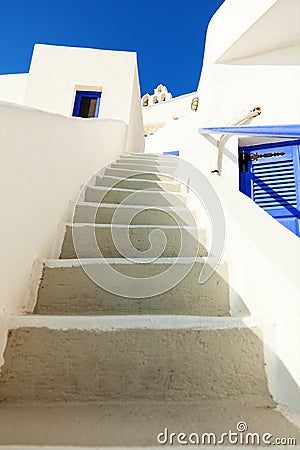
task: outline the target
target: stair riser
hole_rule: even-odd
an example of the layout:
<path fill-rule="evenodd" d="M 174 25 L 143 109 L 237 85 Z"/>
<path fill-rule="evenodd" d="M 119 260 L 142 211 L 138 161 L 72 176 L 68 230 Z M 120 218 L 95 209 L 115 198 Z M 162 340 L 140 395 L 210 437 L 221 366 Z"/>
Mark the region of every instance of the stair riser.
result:
<path fill-rule="evenodd" d="M 171 175 L 165 175 L 158 173 L 154 173 L 146 172 L 142 170 L 134 169 L 136 170 L 123 170 L 119 168 L 117 169 L 106 168 L 104 172 L 105 177 L 106 176 L 112 176 L 125 178 L 129 176 L 133 178 L 139 179 L 154 180 L 168 181 L 173 180 L 173 176 Z"/>
<path fill-rule="evenodd" d="M 60 258 L 64 259 L 89 258 L 121 258 L 125 256 L 129 258 L 147 257 L 152 258 L 159 257 L 196 256 L 206 256 L 207 254 L 205 247 L 205 232 L 201 230 L 195 230 L 188 231 L 184 229 L 161 229 L 167 241 L 164 246 L 164 237 L 154 228 L 132 228 L 128 231 L 128 227 L 116 228 L 112 230 L 111 227 L 74 227 L 67 226 L 65 237 L 64 239 Z M 152 232 L 151 239 L 153 247 L 151 252 L 149 238 Z M 77 254 L 74 247 L 74 241 L 75 239 Z"/>
<path fill-rule="evenodd" d="M 157 165 L 158 166 L 148 166 L 142 163 L 143 164 L 136 164 L 116 163 L 112 163 L 110 168 L 121 169 L 134 170 L 138 171 L 160 173 L 166 173 L 164 174 L 175 176 L 177 169 L 177 167 Z"/>
<path fill-rule="evenodd" d="M 196 226 L 196 215 L 188 210 L 175 212 L 174 210 L 164 211 L 157 209 L 146 209 L 142 206 L 140 209 L 136 208 L 116 208 L 100 206 L 99 208 L 87 204 L 85 205 L 77 205 L 73 219 L 74 223 L 85 223 L 108 224 L 112 222 L 114 215 L 114 223 L 120 224 L 145 225 L 156 225 L 175 226 L 177 225 Z M 117 214 L 115 215 L 117 209 Z"/>
<path fill-rule="evenodd" d="M 131 298 L 123 297 L 107 291 L 93 282 L 87 275 L 81 267 L 44 267 L 35 310 L 36 314 L 55 315 L 107 315 L 146 314 L 174 314 L 208 316 L 228 316 L 230 312 L 227 266 L 225 264 L 218 267 L 218 271 L 213 274 L 206 283 L 199 285 L 198 278 L 204 263 L 196 263 L 185 278 L 176 285 L 165 292 L 146 298 L 136 298 L 140 293 L 140 286 L 135 282 L 135 278 L 144 277 L 153 277 L 167 270 L 170 266 L 166 264 L 112 264 L 114 270 L 122 273 L 133 279 L 131 283 L 132 293 Z M 180 268 L 180 273 L 185 273 L 186 266 Z M 94 266 L 95 270 L 101 271 L 101 267 Z M 86 267 L 90 271 L 90 266 Z"/>
<path fill-rule="evenodd" d="M 106 177 L 101 178 L 96 176 L 96 186 L 111 187 L 126 189 L 138 190 L 149 189 L 157 189 L 165 191 L 174 192 L 180 192 L 181 188 L 180 184 L 170 183 L 164 182 L 162 183 L 158 182 L 133 179 L 126 179 L 118 181 L 114 178 Z"/>
<path fill-rule="evenodd" d="M 106 190 L 91 188 L 93 187 L 87 187 L 85 194 L 85 201 L 96 203 L 105 203 L 118 204 L 122 202 L 127 205 L 163 206 L 170 206 L 185 207 L 186 197 L 180 194 L 161 192 L 144 192 L 138 191 L 138 192 L 115 190 L 114 188 Z"/>
<path fill-rule="evenodd" d="M 5 355 L 5 361 L 0 380 L 0 399 L 15 401 L 19 403 L 30 401 L 70 402 L 77 401 L 124 401 L 147 400 L 162 401 L 210 399 L 217 401 L 228 397 L 237 398 L 247 395 L 264 396 L 268 395 L 264 367 L 262 346 L 259 338 L 250 329 L 200 330 L 163 330 L 131 329 L 115 331 L 103 331 L 75 329 L 65 330 L 42 328 L 19 328 L 11 331 Z"/>

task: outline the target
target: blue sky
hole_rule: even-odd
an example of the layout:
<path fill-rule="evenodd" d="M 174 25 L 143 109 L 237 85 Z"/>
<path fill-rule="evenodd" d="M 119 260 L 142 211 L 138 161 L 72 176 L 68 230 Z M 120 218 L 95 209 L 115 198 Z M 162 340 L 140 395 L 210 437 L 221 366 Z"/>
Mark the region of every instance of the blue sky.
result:
<path fill-rule="evenodd" d="M 152 93 L 154 88 L 160 83 L 167 85 L 168 89 L 176 96 L 193 91 L 197 88 L 202 61 L 206 30 L 209 20 L 224 0 L 101 0 L 0 0 L 0 73 L 16 73 L 28 71 L 34 43 L 40 43 L 133 51 L 137 51 L 142 95 L 147 92 Z"/>

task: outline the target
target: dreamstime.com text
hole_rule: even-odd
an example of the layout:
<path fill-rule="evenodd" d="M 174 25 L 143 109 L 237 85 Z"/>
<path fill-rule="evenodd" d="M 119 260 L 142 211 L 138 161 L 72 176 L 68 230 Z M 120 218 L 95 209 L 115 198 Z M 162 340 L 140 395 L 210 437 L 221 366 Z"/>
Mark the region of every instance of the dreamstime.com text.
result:
<path fill-rule="evenodd" d="M 249 432 L 247 422 L 241 421 L 236 424 L 236 429 L 218 434 L 205 432 L 201 434 L 194 432 L 189 433 L 179 432 L 178 433 L 170 432 L 167 427 L 157 435 L 157 442 L 161 445 L 218 445 L 227 444 L 234 445 L 281 445 L 286 446 L 291 445 L 296 446 L 296 439 L 293 437 L 276 437 L 272 434 L 268 432 L 262 434 L 255 432 Z"/>

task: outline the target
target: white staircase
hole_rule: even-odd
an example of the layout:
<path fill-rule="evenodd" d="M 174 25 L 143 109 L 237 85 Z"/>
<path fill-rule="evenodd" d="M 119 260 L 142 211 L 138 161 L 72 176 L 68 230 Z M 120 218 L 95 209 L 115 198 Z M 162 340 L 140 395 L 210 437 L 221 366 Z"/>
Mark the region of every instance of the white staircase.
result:
<path fill-rule="evenodd" d="M 0 442 L 6 449 L 11 445 L 56 445 L 108 447 L 156 447 L 157 435 L 167 427 L 170 433 L 215 433 L 218 437 L 229 430 L 236 430 L 237 421 L 246 421 L 250 432 L 271 433 L 276 437 L 295 437 L 300 443 L 300 432 L 278 412 L 268 389 L 261 335 L 257 328 L 247 326 L 244 319 L 230 316 L 228 268 L 224 262 L 205 284 L 199 286 L 198 277 L 207 256 L 205 230 L 199 230 L 193 213 L 187 208 L 181 186 L 172 178 L 176 171 L 176 158 L 137 154 L 121 158 L 97 177 L 95 186 L 86 188 L 85 199 L 76 205 L 73 223 L 66 226 L 60 259 L 45 261 L 34 313 L 12 318 L 0 379 Z M 75 235 L 81 259 L 98 273 L 107 261 L 117 271 L 132 278 L 132 297 L 121 297 L 95 284 L 78 261 L 73 241 Z M 195 255 L 195 264 L 182 281 L 165 292 L 143 298 L 133 298 L 141 289 L 135 285 L 135 279 L 154 276 L 165 271 L 174 263 L 183 268 L 190 264 L 190 255 Z M 163 231 L 167 243 L 159 258 L 152 262 L 142 257 L 136 262 L 134 251 L 125 255 L 115 248 L 111 233 L 112 228 L 125 243 L 127 231 L 135 249 L 150 258 L 148 236 L 158 230 L 157 244 Z M 182 234 L 186 243 L 178 259 Z M 111 224 L 116 210 L 118 214 L 118 223 Z M 94 246 L 95 239 L 104 258 Z M 130 226 L 127 218 L 133 216 Z"/>

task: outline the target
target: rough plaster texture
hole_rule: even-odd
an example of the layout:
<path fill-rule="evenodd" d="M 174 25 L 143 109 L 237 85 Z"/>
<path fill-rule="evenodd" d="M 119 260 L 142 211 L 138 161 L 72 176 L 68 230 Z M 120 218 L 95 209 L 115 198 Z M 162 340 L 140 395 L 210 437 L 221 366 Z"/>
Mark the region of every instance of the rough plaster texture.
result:
<path fill-rule="evenodd" d="M 139 164 L 127 162 L 121 163 L 123 162 L 115 162 L 111 164 L 111 168 L 117 169 L 138 170 L 142 172 L 159 172 L 167 174 L 173 176 L 176 172 L 176 167 L 178 166 L 172 165 L 168 166 L 166 165 L 156 164 L 152 166 L 147 166 L 142 163 L 142 162 Z"/>
<path fill-rule="evenodd" d="M 21 328 L 10 331 L 5 356 L 5 364 L 2 369 L 0 383 L 0 398 L 4 401 L 18 402 L 39 401 L 57 402 L 73 401 L 123 401 L 150 400 L 154 401 L 203 400 L 211 399 L 211 401 L 240 399 L 244 396 L 252 397 L 270 406 L 274 406 L 268 391 L 264 368 L 264 361 L 261 340 L 256 334 L 257 330 L 232 328 L 223 330 L 129 330 L 109 332 L 85 330 L 52 330 L 45 328 Z"/>
<path fill-rule="evenodd" d="M 106 168 L 104 173 L 108 176 L 124 177 L 124 178 L 128 177 L 142 179 L 153 180 L 172 181 L 173 179 L 172 175 L 167 175 L 156 172 L 157 173 L 151 172 L 149 172 L 145 173 L 145 171 L 136 169 L 137 170 L 131 170 L 119 168 L 114 169 L 110 168 Z"/>
<path fill-rule="evenodd" d="M 172 166 L 177 167 L 178 165 L 178 160 L 173 157 L 170 155 L 165 155 L 161 158 L 157 158 L 146 155 L 144 153 L 139 156 L 129 155 L 124 155 L 116 161 L 118 163 L 123 164 L 121 163 L 130 164 L 141 164 L 144 166 L 159 166 L 163 167 L 165 166 L 174 167 Z"/>
<path fill-rule="evenodd" d="M 111 186 L 118 188 L 138 190 L 147 189 L 153 190 L 154 189 L 164 190 L 165 191 L 178 192 L 182 189 L 179 183 L 171 182 L 137 179 L 130 178 L 124 179 L 116 177 L 108 177 L 106 176 L 101 178 L 96 176 L 96 186 Z"/>
<path fill-rule="evenodd" d="M 133 192 L 132 189 L 127 189 L 100 187 L 87 187 L 85 194 L 85 201 L 95 203 L 122 203 L 129 205 L 161 206 L 176 206 L 181 207 L 185 206 L 186 197 L 183 194 L 174 192 L 167 192 L 159 190 L 146 190 Z"/>
<path fill-rule="evenodd" d="M 79 314 L 83 315 L 122 314 L 186 314 L 206 316 L 224 316 L 229 315 L 229 292 L 227 278 L 227 265 L 221 265 L 208 281 L 199 288 L 198 279 L 203 263 L 196 263 L 184 280 L 163 294 L 150 298 L 140 299 L 119 297 L 99 287 L 89 278 L 81 267 L 70 261 L 69 267 L 60 266 L 52 267 L 45 265 L 39 290 L 35 312 L 39 314 Z M 164 272 L 170 264 L 131 264 L 125 261 L 123 264 L 113 263 L 111 264 L 114 269 L 132 277 L 146 277 Z M 101 270 L 101 266 L 96 263 L 95 270 Z M 132 288 L 134 294 L 134 278 L 133 279 Z"/>
<path fill-rule="evenodd" d="M 186 228 L 175 226 L 171 227 L 132 225 L 85 225 L 77 224 L 79 225 L 67 226 L 60 257 L 62 259 L 91 258 L 97 258 L 101 257 L 108 258 L 120 258 L 124 257 L 129 258 L 143 257 L 167 257 L 188 256 L 206 256 L 207 252 L 205 247 L 206 239 L 205 231 L 187 227 Z"/>
<path fill-rule="evenodd" d="M 141 205 L 130 205 L 100 204 L 77 203 L 73 217 L 73 223 L 85 223 L 108 224 L 112 222 L 114 216 L 114 222 L 116 223 L 125 224 L 129 223 L 132 216 L 132 225 L 162 225 L 169 226 L 179 224 L 177 225 L 196 226 L 196 214 L 185 208 L 160 207 L 146 208 Z M 153 208 L 155 209 L 155 214 L 153 214 Z M 113 216 L 118 210 L 117 215 Z"/>

